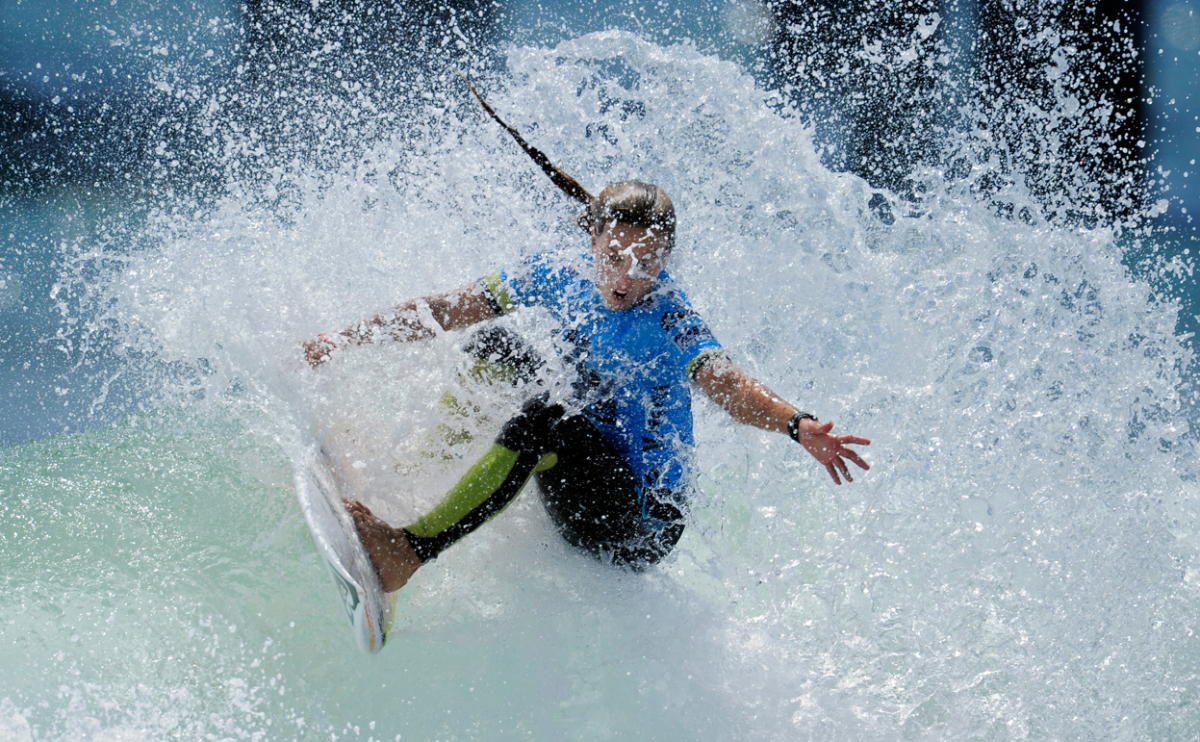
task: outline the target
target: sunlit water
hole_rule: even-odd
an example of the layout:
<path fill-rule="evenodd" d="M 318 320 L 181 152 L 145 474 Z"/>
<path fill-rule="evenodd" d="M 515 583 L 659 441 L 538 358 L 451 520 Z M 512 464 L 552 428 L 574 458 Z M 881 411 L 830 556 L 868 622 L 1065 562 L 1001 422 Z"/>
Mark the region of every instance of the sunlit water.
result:
<path fill-rule="evenodd" d="M 281 165 L 268 184 L 238 185 L 210 210 L 168 212 L 139 227 L 147 247 L 119 260 L 77 255 L 97 320 L 132 357 L 152 359 L 154 379 L 189 393 L 109 427 L 0 450 L 0 739 L 189 739 L 1182 739 L 1200 735 L 1198 493 L 1185 405 L 1193 394 L 1175 312 L 1123 266 L 1115 235 L 999 218 L 960 184 L 931 181 L 931 196 L 919 206 L 898 204 L 892 226 L 866 207 L 873 192 L 857 178 L 822 168 L 807 130 L 737 68 L 685 46 L 663 47 L 617 32 L 509 54 L 503 73 L 480 81 L 495 105 L 562 166 L 592 188 L 632 176 L 663 185 L 680 209 L 679 246 L 672 272 L 734 358 L 785 396 L 847 431 L 870 437 L 872 470 L 840 489 L 789 440 L 736 425 L 707 401 L 697 403 L 697 485 L 689 529 L 668 561 L 640 575 L 607 568 L 560 543 L 533 493 L 423 571 L 402 595 L 400 625 L 381 656 L 360 656 L 292 495 L 290 450 L 316 435 L 330 441 L 354 490 L 390 519 L 402 523 L 437 498 L 517 404 L 513 392 L 459 384 L 461 336 L 451 334 L 421 346 L 364 348 L 315 373 L 299 362 L 298 341 L 375 313 L 404 298 L 459 286 L 536 250 L 585 245 L 570 205 L 453 83 L 402 119 L 390 140 L 332 172 Z M 462 420 L 437 401 L 446 390 L 480 408 Z M 534 338 L 543 320 L 531 311 L 515 322 Z"/>

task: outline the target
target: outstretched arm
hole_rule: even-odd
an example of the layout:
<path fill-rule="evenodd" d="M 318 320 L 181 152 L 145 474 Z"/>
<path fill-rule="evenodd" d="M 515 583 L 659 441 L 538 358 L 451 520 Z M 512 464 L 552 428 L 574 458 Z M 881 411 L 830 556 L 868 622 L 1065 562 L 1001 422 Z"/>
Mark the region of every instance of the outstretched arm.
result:
<path fill-rule="evenodd" d="M 432 338 L 439 332 L 463 328 L 496 316 L 480 287 L 476 283 L 450 292 L 411 300 L 395 306 L 390 313 L 377 315 L 352 325 L 337 333 L 324 333 L 317 338 L 303 342 L 306 361 L 315 368 L 328 360 L 333 351 L 384 340 L 403 342 Z"/>
<path fill-rule="evenodd" d="M 755 426 L 765 430 L 787 434 L 799 443 L 822 464 L 836 483 L 853 481 L 845 461 L 849 460 L 865 470 L 870 466 L 847 445 L 870 445 L 869 439 L 851 435 L 831 435 L 832 422 L 822 423 L 811 417 L 796 417 L 804 414 L 724 357 L 715 357 L 702 365 L 695 373 L 694 380 L 707 395 L 739 422 Z"/>

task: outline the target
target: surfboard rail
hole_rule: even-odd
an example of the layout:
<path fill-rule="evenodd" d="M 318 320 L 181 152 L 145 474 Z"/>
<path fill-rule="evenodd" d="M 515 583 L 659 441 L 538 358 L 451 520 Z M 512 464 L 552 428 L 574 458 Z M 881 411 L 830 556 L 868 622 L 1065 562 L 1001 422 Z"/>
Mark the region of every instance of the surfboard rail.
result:
<path fill-rule="evenodd" d="M 357 645 L 366 654 L 377 654 L 386 643 L 392 612 L 390 603 L 382 591 L 378 576 L 359 537 L 352 518 L 345 507 L 339 487 L 323 451 L 315 444 L 307 447 L 293 463 L 296 495 L 318 551 L 328 567 L 350 621 Z"/>

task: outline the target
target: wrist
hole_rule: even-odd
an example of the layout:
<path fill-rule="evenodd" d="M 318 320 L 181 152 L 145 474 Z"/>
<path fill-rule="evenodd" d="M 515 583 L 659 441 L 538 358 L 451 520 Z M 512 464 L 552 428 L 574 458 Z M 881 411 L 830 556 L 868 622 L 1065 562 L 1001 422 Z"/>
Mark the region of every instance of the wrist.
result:
<path fill-rule="evenodd" d="M 808 420 L 815 422 L 819 422 L 817 417 L 807 412 L 797 411 L 789 420 L 787 426 L 787 432 L 790 438 L 799 443 L 801 442 L 800 431 L 801 421 Z"/>

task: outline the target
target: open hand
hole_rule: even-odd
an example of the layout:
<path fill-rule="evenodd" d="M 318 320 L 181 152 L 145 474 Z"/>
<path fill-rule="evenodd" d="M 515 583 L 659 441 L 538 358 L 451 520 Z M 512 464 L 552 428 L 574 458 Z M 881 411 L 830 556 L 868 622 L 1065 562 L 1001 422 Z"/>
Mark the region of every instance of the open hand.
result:
<path fill-rule="evenodd" d="M 807 419 L 801 421 L 797 433 L 798 442 L 825 467 L 836 484 L 840 485 L 843 479 L 848 482 L 854 481 L 845 462 L 850 460 L 865 471 L 871 467 L 853 450 L 846 447 L 848 445 L 870 445 L 870 440 L 859 436 L 849 435 L 831 435 L 832 421 L 822 423 Z"/>

